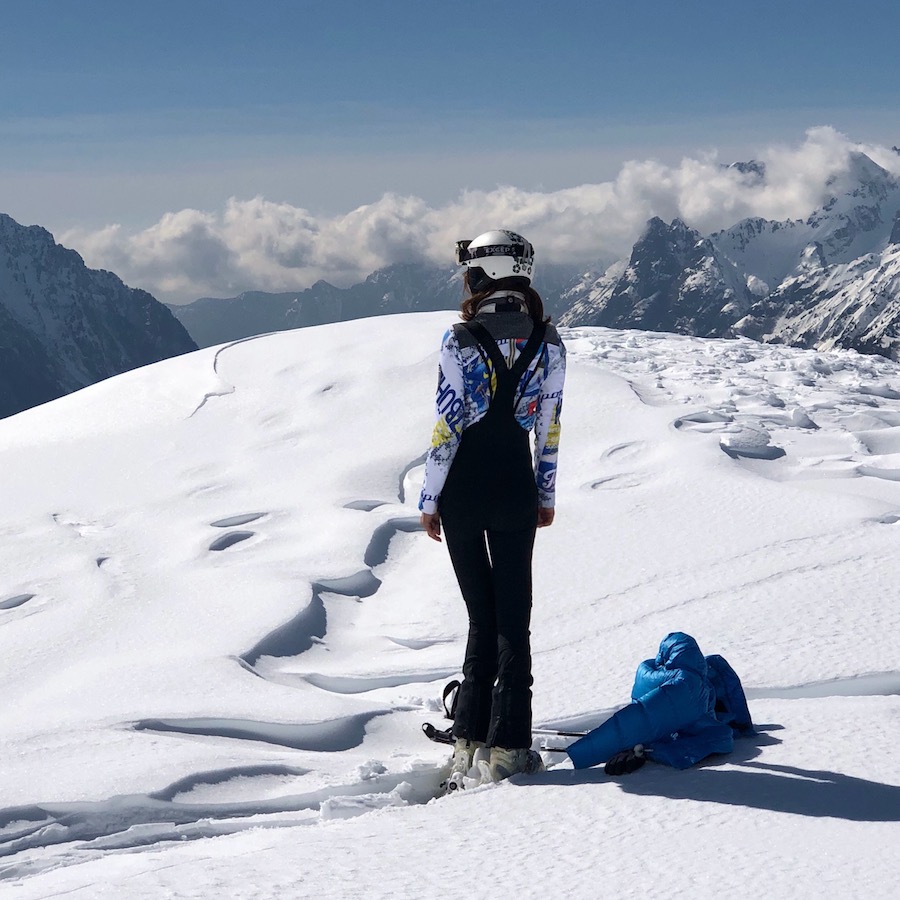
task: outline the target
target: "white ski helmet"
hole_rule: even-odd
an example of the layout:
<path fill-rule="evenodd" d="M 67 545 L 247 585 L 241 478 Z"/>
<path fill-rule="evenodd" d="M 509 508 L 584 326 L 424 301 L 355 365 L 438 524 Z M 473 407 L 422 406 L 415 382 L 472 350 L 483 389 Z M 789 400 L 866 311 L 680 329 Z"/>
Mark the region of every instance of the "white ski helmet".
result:
<path fill-rule="evenodd" d="M 532 245 L 523 236 L 508 230 L 490 230 L 469 241 L 465 240 L 458 241 L 456 247 L 457 262 L 471 270 L 481 269 L 484 274 L 471 272 L 470 283 L 473 275 L 477 274 L 493 281 L 511 277 L 522 278 L 529 284 L 533 276 L 534 252 Z"/>

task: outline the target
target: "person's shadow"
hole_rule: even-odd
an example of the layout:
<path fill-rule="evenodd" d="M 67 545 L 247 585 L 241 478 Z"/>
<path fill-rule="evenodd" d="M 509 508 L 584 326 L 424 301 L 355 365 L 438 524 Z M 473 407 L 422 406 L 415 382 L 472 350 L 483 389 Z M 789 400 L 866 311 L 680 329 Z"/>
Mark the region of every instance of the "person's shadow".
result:
<path fill-rule="evenodd" d="M 798 767 L 755 762 L 764 746 L 781 743 L 768 732 L 782 729 L 778 724 L 757 726 L 758 734 L 736 740 L 734 752 L 720 757 L 711 757 L 701 765 L 682 771 L 650 763 L 631 775 L 615 778 L 605 775 L 602 768 L 549 771 L 533 777 L 536 782 L 572 785 L 610 781 L 616 783 L 622 790 L 633 794 L 695 800 L 817 817 L 828 817 L 867 822 L 900 822 L 900 787 L 825 770 L 809 770 Z"/>

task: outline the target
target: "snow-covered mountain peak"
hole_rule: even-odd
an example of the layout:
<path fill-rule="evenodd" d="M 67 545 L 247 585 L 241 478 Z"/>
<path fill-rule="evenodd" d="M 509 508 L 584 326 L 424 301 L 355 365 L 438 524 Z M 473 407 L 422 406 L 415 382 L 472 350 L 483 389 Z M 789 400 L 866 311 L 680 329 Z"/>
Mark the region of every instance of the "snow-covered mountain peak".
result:
<path fill-rule="evenodd" d="M 897 182 L 893 175 L 862 152 L 854 151 L 849 154 L 847 168 L 831 177 L 826 184 L 835 199 L 845 194 L 860 198 L 867 197 L 882 198 L 890 191 L 897 188 Z"/>
<path fill-rule="evenodd" d="M 756 160 L 751 160 L 747 161 L 740 161 L 729 164 L 726 168 L 739 172 L 744 176 L 744 181 L 749 184 L 755 185 L 764 183 L 766 178 L 766 166 L 764 162 Z"/>
<path fill-rule="evenodd" d="M 771 221 L 758 217 L 745 219 L 730 228 L 704 238 L 678 218 L 668 225 L 657 217 L 650 220 L 623 271 L 574 290 L 563 323 L 642 328 L 708 336 L 741 333 L 760 340 L 783 340 L 803 346 L 829 347 L 842 346 L 890 355 L 900 347 L 900 276 L 894 251 L 900 242 L 900 180 L 863 153 L 849 155 L 846 168 L 828 183 L 832 196 L 804 220 Z M 762 178 L 765 170 L 745 163 L 733 165 L 740 173 Z"/>

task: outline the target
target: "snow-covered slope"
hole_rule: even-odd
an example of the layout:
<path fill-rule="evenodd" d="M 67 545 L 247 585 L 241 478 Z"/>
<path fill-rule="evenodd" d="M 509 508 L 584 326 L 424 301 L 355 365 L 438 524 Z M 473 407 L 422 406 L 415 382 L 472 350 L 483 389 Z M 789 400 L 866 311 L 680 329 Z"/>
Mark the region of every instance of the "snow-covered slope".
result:
<path fill-rule="evenodd" d="M 771 897 L 890 896 L 900 880 L 900 678 L 897 538 L 900 525 L 900 370 L 882 357 L 590 328 L 565 331 L 570 363 L 562 438 L 557 521 L 537 536 L 533 625 L 536 726 L 584 729 L 627 700 L 634 669 L 671 629 L 691 632 L 706 652 L 724 653 L 744 679 L 759 732 L 726 757 L 682 773 L 650 765 L 624 780 L 572 768 L 548 752 L 549 772 L 432 801 L 445 753 L 420 735 L 422 722 L 440 723 L 439 690 L 461 663 L 467 621 L 445 550 L 416 531 L 415 497 L 429 435 L 438 343 L 453 314 L 428 312 L 274 334 L 197 352 L 122 375 L 0 422 L 0 461 L 6 474 L 0 539 L 0 881 L 4 898 L 189 897 L 301 898 L 529 894 L 587 898 L 623 896 L 722 897 L 749 889 Z"/>
<path fill-rule="evenodd" d="M 22 226 L 0 213 L 0 417 L 6 416 L 130 369 L 195 349 L 196 345 L 168 310 L 145 291 L 129 289 L 113 273 L 87 269 L 79 255 L 56 244 L 52 236 L 42 228 Z"/>

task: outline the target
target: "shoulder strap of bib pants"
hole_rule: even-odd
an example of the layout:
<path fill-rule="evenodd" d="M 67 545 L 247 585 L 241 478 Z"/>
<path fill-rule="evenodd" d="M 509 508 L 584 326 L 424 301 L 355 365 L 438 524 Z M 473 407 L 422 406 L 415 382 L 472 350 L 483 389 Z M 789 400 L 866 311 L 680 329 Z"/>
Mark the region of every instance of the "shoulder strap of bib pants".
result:
<path fill-rule="evenodd" d="M 469 321 L 462 325 L 473 337 L 490 359 L 497 377 L 497 393 L 501 392 L 504 386 L 508 385 L 507 389 L 512 395 L 522 376 L 537 355 L 546 333 L 546 324 L 542 322 L 535 323 L 525 346 L 512 367 L 508 367 L 494 339 L 486 327 L 481 322 Z"/>

